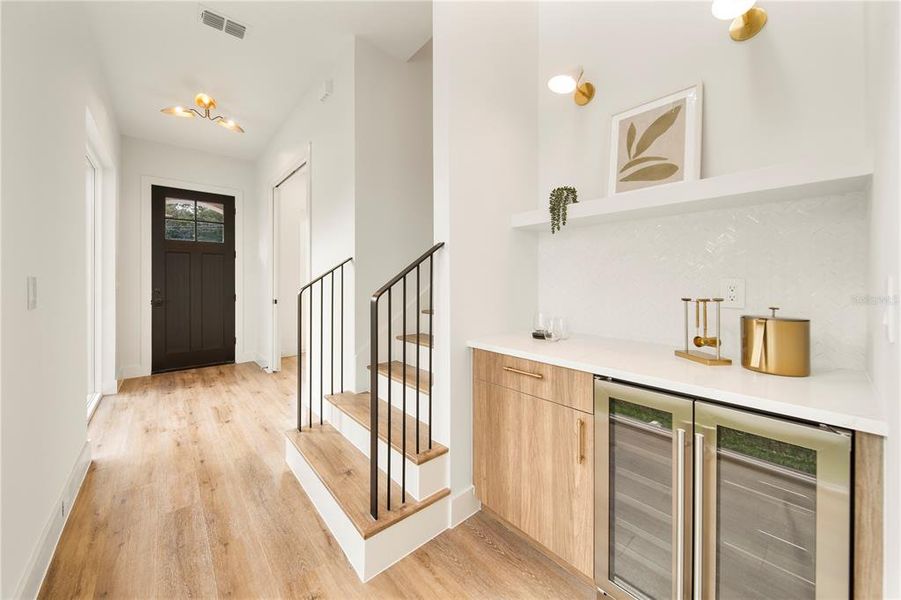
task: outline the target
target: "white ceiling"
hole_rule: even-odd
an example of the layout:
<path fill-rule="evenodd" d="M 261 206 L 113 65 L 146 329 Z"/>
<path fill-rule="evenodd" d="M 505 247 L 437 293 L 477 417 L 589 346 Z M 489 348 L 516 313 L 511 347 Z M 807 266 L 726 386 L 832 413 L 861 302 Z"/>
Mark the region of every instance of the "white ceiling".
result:
<path fill-rule="evenodd" d="M 372 1 L 364 2 L 327 1 L 257 2 L 202 2 L 203 6 L 249 27 L 243 41 L 199 23 L 199 2 L 91 2 L 85 3 L 98 45 L 120 131 L 126 135 L 244 159 L 256 158 L 304 93 L 323 82 L 340 49 L 356 34 L 394 56 L 405 61 L 431 37 L 431 3 L 426 1 Z M 237 134 L 196 119 L 190 121 L 161 114 L 159 109 L 173 105 L 191 105 L 194 95 L 201 90 L 216 98 L 219 112 L 239 122 L 247 133 Z"/>

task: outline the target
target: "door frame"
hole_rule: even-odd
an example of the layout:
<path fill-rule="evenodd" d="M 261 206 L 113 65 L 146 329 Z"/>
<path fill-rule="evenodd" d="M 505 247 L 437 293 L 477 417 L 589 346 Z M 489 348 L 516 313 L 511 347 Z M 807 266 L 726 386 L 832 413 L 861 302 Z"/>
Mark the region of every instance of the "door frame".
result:
<path fill-rule="evenodd" d="M 306 157 L 297 162 L 291 167 L 282 171 L 279 175 L 271 181 L 269 186 L 270 194 L 270 267 L 269 271 L 270 293 L 270 339 L 269 358 L 267 372 L 272 373 L 281 371 L 281 353 L 279 331 L 279 310 L 276 301 L 279 297 L 278 278 L 280 243 L 277 224 L 279 215 L 279 192 L 278 187 L 293 175 L 304 169 L 307 178 L 306 185 L 306 237 L 308 250 L 307 255 L 307 266 L 308 272 L 312 277 L 312 156 L 311 145 L 308 145 Z"/>
<path fill-rule="evenodd" d="M 99 370 L 100 387 L 92 405 L 87 407 L 87 421 L 91 418 L 103 396 L 116 394 L 118 390 L 117 351 L 117 318 L 116 293 L 118 277 L 117 270 L 117 228 L 119 195 L 118 186 L 118 168 L 115 156 L 101 132 L 89 108 L 85 108 L 85 155 L 91 159 L 95 167 L 95 199 L 93 221 L 95 236 L 95 261 L 94 266 L 96 311 L 95 316 L 95 347 L 97 354 L 94 368 Z"/>
<path fill-rule="evenodd" d="M 231 196 L 235 198 L 235 293 L 237 298 L 234 304 L 235 316 L 235 363 L 245 362 L 247 358 L 245 353 L 243 309 L 244 305 L 243 214 L 243 191 L 238 189 L 146 175 L 141 177 L 141 294 L 140 298 L 141 324 L 141 361 L 138 373 L 123 373 L 123 377 L 150 375 L 152 366 L 152 309 L 151 305 L 152 283 L 152 189 L 153 185 Z"/>
<path fill-rule="evenodd" d="M 85 149 L 85 159 L 93 169 L 92 196 L 89 203 L 86 197 L 86 217 L 85 221 L 86 231 L 86 264 L 85 277 L 86 289 L 87 345 L 88 371 L 91 377 L 86 396 L 86 418 L 90 420 L 100 402 L 103 392 L 103 315 L 102 304 L 103 294 L 102 243 L 101 216 L 103 192 L 103 170 L 102 163 L 89 143 Z"/>

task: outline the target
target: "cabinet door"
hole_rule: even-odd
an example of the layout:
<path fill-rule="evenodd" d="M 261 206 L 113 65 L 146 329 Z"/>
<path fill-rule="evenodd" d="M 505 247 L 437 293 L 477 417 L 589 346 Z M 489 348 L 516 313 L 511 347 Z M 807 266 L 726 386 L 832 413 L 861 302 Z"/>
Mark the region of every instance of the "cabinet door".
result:
<path fill-rule="evenodd" d="M 847 598 L 849 594 L 850 534 L 850 481 L 851 435 L 700 402 L 695 407 L 696 429 L 696 467 L 703 492 L 696 497 L 697 511 L 703 516 L 695 531 L 696 549 L 696 584 L 699 598 L 733 598 L 756 597 L 804 599 Z"/>
<path fill-rule="evenodd" d="M 565 561 L 590 577 L 593 573 L 593 430 L 589 414 L 478 380 L 474 385 L 474 480 L 477 496 L 486 506 Z"/>
<path fill-rule="evenodd" d="M 476 495 L 482 503 L 498 515 L 517 527 L 522 529 L 522 496 L 528 492 L 523 489 L 523 458 L 522 433 L 525 407 L 520 404 L 517 393 L 482 381 L 473 381 L 473 479 Z"/>
<path fill-rule="evenodd" d="M 653 599 L 688 598 L 691 591 L 691 487 L 690 456 L 692 425 L 692 400 L 604 381 L 598 381 L 595 390 L 596 456 L 598 463 L 598 478 L 596 484 L 596 530 L 595 581 L 608 595 L 618 599 Z"/>

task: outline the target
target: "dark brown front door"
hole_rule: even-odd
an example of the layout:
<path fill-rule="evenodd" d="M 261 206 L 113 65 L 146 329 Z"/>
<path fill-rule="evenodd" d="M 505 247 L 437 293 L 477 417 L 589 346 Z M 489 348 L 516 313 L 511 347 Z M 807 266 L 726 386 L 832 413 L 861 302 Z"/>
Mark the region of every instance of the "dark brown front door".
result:
<path fill-rule="evenodd" d="M 158 186 L 152 186 L 152 365 L 152 372 L 156 372 L 235 362 L 235 276 L 234 197 Z"/>

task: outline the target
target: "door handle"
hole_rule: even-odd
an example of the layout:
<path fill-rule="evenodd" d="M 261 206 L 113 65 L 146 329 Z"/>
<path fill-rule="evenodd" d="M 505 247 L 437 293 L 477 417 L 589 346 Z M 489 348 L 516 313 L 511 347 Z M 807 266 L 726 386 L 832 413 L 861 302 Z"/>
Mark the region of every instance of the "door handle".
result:
<path fill-rule="evenodd" d="M 682 428 L 677 428 L 674 442 L 676 446 L 676 524 L 676 558 L 675 591 L 674 598 L 679 599 L 684 598 L 684 552 L 685 520 L 685 504 L 684 500 L 685 484 L 685 438 L 686 430 Z"/>
<path fill-rule="evenodd" d="M 162 306 L 163 303 L 161 291 L 159 288 L 154 288 L 152 293 L 151 306 L 156 307 Z"/>
<path fill-rule="evenodd" d="M 585 460 L 585 421 L 579 417 L 578 422 L 578 454 L 577 459 L 579 464 L 582 464 Z"/>
<path fill-rule="evenodd" d="M 517 369 L 513 367 L 508 366 L 504 366 L 503 369 L 505 371 L 522 375 L 537 379 L 543 379 L 543 375 L 539 373 L 534 373 Z"/>
<path fill-rule="evenodd" d="M 693 600 L 701 600 L 702 596 L 703 558 L 703 521 L 704 517 L 703 510 L 703 481 L 704 459 L 704 435 L 700 433 L 694 433 L 694 464 L 693 483 L 694 501 L 696 509 L 694 517 L 693 564 Z"/>

